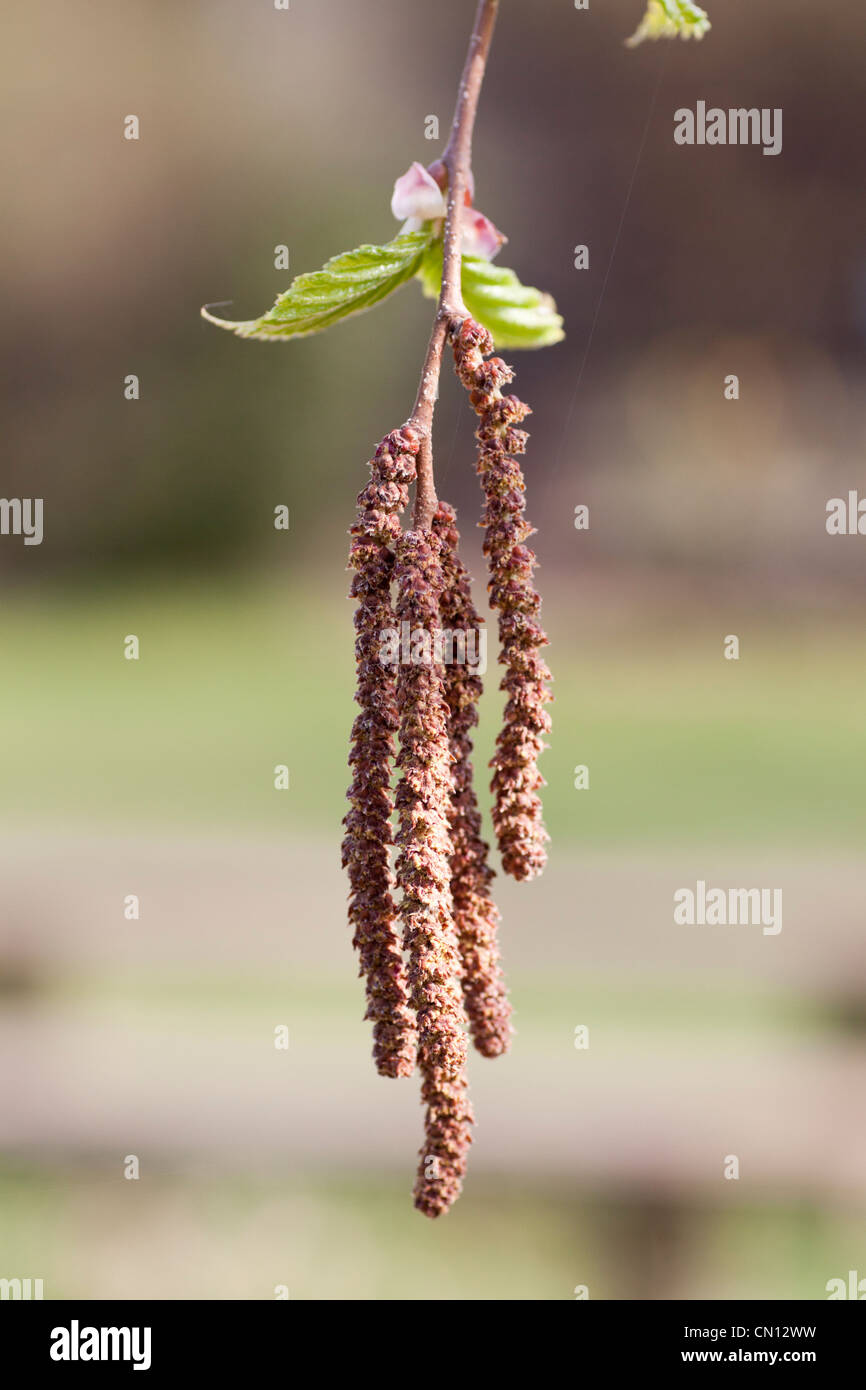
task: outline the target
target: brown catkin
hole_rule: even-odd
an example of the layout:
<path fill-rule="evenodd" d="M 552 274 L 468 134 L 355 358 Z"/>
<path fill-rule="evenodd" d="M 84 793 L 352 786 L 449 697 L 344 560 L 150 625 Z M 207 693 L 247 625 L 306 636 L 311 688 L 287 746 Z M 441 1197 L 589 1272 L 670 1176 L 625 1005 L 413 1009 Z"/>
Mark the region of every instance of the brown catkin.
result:
<path fill-rule="evenodd" d="M 480 420 L 476 436 L 479 442 L 478 468 L 485 499 L 481 524 L 485 530 L 484 551 L 488 559 L 490 604 L 499 614 L 500 662 L 506 669 L 500 686 L 507 694 L 503 725 L 491 765 L 494 771 L 491 787 L 494 796 L 493 819 L 504 870 L 519 881 L 536 877 L 546 864 L 546 840 L 539 788 L 545 784 L 537 765 L 551 721 L 544 705 L 552 698 L 546 684 L 552 677 L 539 651 L 549 641 L 539 623 L 540 599 L 532 583 L 535 555 L 524 543 L 534 530 L 524 518 L 525 486 L 519 463 L 513 455 L 524 452 L 527 434 L 517 427 L 530 409 L 513 395 L 503 395 L 500 388 L 513 379 L 513 371 L 499 358 L 483 359 L 494 350 L 489 332 L 470 318 L 464 320 L 453 341 L 456 371 Z"/>
<path fill-rule="evenodd" d="M 349 595 L 358 602 L 355 616 L 357 679 L 356 701 L 361 706 L 352 729 L 349 763 L 354 777 L 347 794 L 351 806 L 344 820 L 342 859 L 350 880 L 349 920 L 366 985 L 366 1018 L 373 1022 L 373 1055 L 378 1071 L 389 1078 L 413 1074 L 415 1021 L 409 1008 L 397 913 L 392 894 L 394 878 L 390 865 L 392 799 L 391 770 L 397 721 L 397 672 L 380 661 L 381 633 L 395 625 L 390 592 L 394 569 L 393 544 L 402 532 L 398 514 L 408 502 L 408 484 L 414 479 L 419 437 L 411 430 L 392 431 L 381 443 L 370 463 L 371 480 L 358 496 L 358 517 L 351 530 L 350 566 L 355 572 Z"/>
<path fill-rule="evenodd" d="M 408 964 L 409 1003 L 417 1018 L 417 1058 L 422 1077 L 422 1099 L 426 1106 L 425 1133 L 414 1197 L 416 1207 L 431 1218 L 446 1211 L 461 1191 L 473 1117 L 466 1093 L 465 1063 L 467 1047 L 460 985 L 461 967 L 452 909 L 450 881 L 451 840 L 449 827 L 452 780 L 443 666 L 434 646 L 443 584 L 438 537 L 431 532 L 410 530 L 403 534 L 396 546 L 397 620 L 409 627 L 412 660 L 400 661 L 397 697 L 400 725 L 400 749 L 397 760 L 401 775 L 395 798 L 398 818 L 396 875 L 403 894 L 401 907 Z"/>
<path fill-rule="evenodd" d="M 440 501 L 433 525 L 442 545 L 441 558 L 443 585 L 440 614 L 443 631 L 465 635 L 461 660 L 454 659 L 444 667 L 444 695 L 448 707 L 453 786 L 451 797 L 450 827 L 452 844 L 451 877 L 453 912 L 461 957 L 463 998 L 475 1049 L 490 1058 L 507 1051 L 511 1035 L 511 1008 L 501 970 L 496 931 L 500 917 L 489 889 L 495 875 L 488 863 L 488 847 L 481 835 L 481 818 L 473 785 L 471 731 L 478 722 L 477 705 L 483 690 L 481 676 L 466 661 L 471 633 L 476 643 L 475 662 L 480 656 L 481 619 L 472 600 L 470 577 L 458 554 L 459 535 L 453 508 Z"/>
<path fill-rule="evenodd" d="M 414 1191 L 414 1207 L 432 1220 L 446 1213 L 460 1195 L 466 1170 L 468 1149 L 472 1141 L 471 1128 L 474 1121 L 472 1108 L 468 1098 L 465 1070 L 450 1079 L 441 1068 L 434 1068 L 423 1075 L 421 1098 L 426 1107 L 425 1120 L 425 1136 Z"/>

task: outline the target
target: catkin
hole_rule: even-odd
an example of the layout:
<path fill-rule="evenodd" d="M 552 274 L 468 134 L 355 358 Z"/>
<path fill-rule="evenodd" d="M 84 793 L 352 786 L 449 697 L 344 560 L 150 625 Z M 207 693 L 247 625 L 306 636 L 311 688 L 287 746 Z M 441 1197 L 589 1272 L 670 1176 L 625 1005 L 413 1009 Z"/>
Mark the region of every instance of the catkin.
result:
<path fill-rule="evenodd" d="M 353 776 L 347 795 L 351 806 L 344 820 L 342 859 L 350 880 L 349 920 L 366 987 L 366 1018 L 373 1022 L 373 1055 L 379 1073 L 393 1077 L 413 1074 L 415 1020 L 407 1005 L 407 991 L 390 860 L 392 799 L 391 776 L 395 734 L 398 728 L 396 671 L 379 660 L 382 633 L 395 624 L 391 596 L 394 562 L 391 547 L 401 532 L 399 513 L 408 502 L 408 484 L 414 480 L 418 438 L 406 429 L 386 435 L 370 463 L 371 480 L 358 496 L 358 518 L 351 530 L 350 568 L 355 571 L 349 595 L 358 601 L 355 616 L 358 714 L 353 725 L 349 761 Z"/>
<path fill-rule="evenodd" d="M 432 526 L 440 539 L 443 582 L 440 615 L 443 630 L 452 634 L 452 641 L 463 633 L 463 661 L 455 660 L 444 667 L 444 694 L 448 710 L 453 783 L 450 816 L 452 851 L 450 864 L 453 911 L 461 958 L 463 999 L 475 1048 L 485 1056 L 494 1057 L 509 1049 L 511 1008 L 500 964 L 497 931 L 500 915 L 489 890 L 495 874 L 488 864 L 488 847 L 481 835 L 481 818 L 473 785 L 471 730 L 478 724 L 477 704 L 482 692 L 482 678 L 467 662 L 470 635 L 480 644 L 481 620 L 472 600 L 470 577 L 458 554 L 459 537 L 454 509 L 441 501 Z M 480 648 L 476 644 L 476 664 Z"/>
<path fill-rule="evenodd" d="M 473 1116 L 466 1095 L 466 1021 L 461 997 L 459 948 L 452 912 L 450 859 L 452 852 L 449 823 L 452 782 L 447 706 L 444 693 L 444 672 L 434 646 L 443 584 L 439 538 L 431 532 L 409 530 L 401 537 L 396 546 L 397 619 L 412 631 L 415 659 L 400 663 L 397 697 L 400 725 L 400 748 L 397 761 L 401 776 L 394 799 L 398 816 L 396 876 L 403 893 L 401 908 L 408 965 L 409 1002 L 417 1021 L 417 1059 L 422 1078 L 422 1098 L 426 1104 L 425 1133 L 415 1191 L 415 1205 L 428 1216 L 438 1216 L 460 1195 Z"/>
<path fill-rule="evenodd" d="M 511 381 L 514 373 L 499 357 L 483 360 L 494 349 L 490 333 L 469 317 L 452 339 L 456 370 L 480 422 L 475 435 L 479 443 L 478 468 L 485 500 L 481 524 L 485 530 L 484 551 L 488 559 L 490 604 L 499 614 L 500 662 L 506 670 L 500 686 L 507 694 L 503 725 L 492 762 L 493 821 L 504 870 L 519 881 L 536 877 L 546 864 L 546 840 L 539 789 L 545 783 L 537 766 L 551 722 L 544 705 L 552 698 L 546 683 L 552 678 L 539 650 L 549 641 L 539 623 L 540 599 L 531 581 L 536 562 L 533 552 L 524 543 L 534 530 L 523 517 L 525 485 L 516 455 L 524 452 L 527 434 L 517 427 L 530 409 L 514 395 L 502 395 L 501 387 Z"/>

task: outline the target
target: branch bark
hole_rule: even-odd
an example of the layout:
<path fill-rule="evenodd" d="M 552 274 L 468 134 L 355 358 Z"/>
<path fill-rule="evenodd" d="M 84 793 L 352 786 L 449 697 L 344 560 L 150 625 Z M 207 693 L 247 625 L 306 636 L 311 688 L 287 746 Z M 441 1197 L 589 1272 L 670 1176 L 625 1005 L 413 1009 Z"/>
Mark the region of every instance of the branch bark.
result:
<path fill-rule="evenodd" d="M 417 482 L 412 524 L 414 529 L 429 530 L 437 507 L 432 450 L 432 425 L 444 347 L 448 338 L 466 315 L 462 300 L 461 279 L 462 212 L 471 178 L 472 140 L 479 98 L 500 0 L 479 0 L 459 89 L 450 133 L 442 159 L 447 175 L 447 200 L 443 242 L 443 268 L 441 289 L 412 415 L 407 423 L 417 430 L 422 440 L 417 462 Z"/>

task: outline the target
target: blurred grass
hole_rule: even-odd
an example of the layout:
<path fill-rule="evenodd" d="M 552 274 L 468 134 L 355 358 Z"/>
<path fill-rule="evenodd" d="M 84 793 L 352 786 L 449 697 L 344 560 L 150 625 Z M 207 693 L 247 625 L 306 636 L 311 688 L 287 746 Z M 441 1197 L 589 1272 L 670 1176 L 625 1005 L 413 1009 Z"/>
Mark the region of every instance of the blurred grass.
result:
<path fill-rule="evenodd" d="M 4 733 L 3 809 L 20 819 L 73 818 L 95 823 L 226 824 L 233 828 L 299 826 L 338 836 L 347 781 L 346 745 L 353 712 L 351 609 L 335 604 L 343 577 L 338 570 L 325 589 L 312 576 L 309 588 L 213 585 L 60 596 L 56 593 L 8 602 L 0 618 L 0 642 L 6 655 L 0 701 Z M 578 644 L 562 636 L 549 655 L 555 676 L 554 729 L 545 759 L 547 823 L 557 840 L 593 844 L 661 842 L 860 845 L 866 832 L 866 792 L 861 773 L 866 750 L 862 705 L 866 659 L 857 624 L 792 629 L 769 620 L 749 633 L 740 663 L 723 661 L 719 623 L 704 620 L 672 630 L 611 634 L 589 626 Z M 488 758 L 498 722 L 498 680 L 491 658 L 479 740 L 479 760 Z M 129 632 L 141 638 L 141 660 L 125 661 L 122 641 Z M 273 790 L 273 768 L 280 762 L 290 767 L 290 791 Z M 573 767 L 589 764 L 591 790 L 573 790 Z M 564 619 L 555 599 L 549 606 L 554 631 Z"/>
<path fill-rule="evenodd" d="M 825 1281 L 847 1271 L 853 1251 L 846 1213 L 782 1204 L 761 1209 L 747 1204 L 676 1212 L 659 1196 L 625 1197 L 616 1192 L 570 1196 L 556 1189 L 531 1193 L 500 1181 L 468 1177 L 465 1198 L 441 1222 L 430 1224 L 411 1209 L 403 1183 L 384 1177 L 330 1175 L 327 1181 L 307 1175 L 173 1175 L 150 1162 L 137 1182 L 125 1182 L 116 1163 L 110 1172 L 81 1169 L 60 1175 L 49 1169 L 5 1167 L 0 1173 L 4 1273 L 44 1279 L 45 1298 L 273 1299 L 276 1284 L 288 1285 L 290 1299 L 448 1300 L 461 1299 L 571 1300 L 576 1284 L 587 1284 L 592 1298 L 826 1298 Z M 662 1271 L 655 1263 L 654 1239 L 666 1226 L 669 1263 Z"/>
<path fill-rule="evenodd" d="M 349 969 L 342 975 L 275 970 L 271 965 L 266 972 L 248 971 L 133 969 L 42 976 L 37 993 L 51 998 L 52 1005 L 94 1020 L 104 1012 L 160 1027 L 175 1012 L 180 1020 L 199 1022 L 208 1029 L 258 1034 L 263 1018 L 290 1016 L 298 1034 L 327 1027 L 330 1036 L 357 1031 L 361 987 Z M 729 1057 L 734 1046 L 751 1047 L 762 1038 L 774 1041 L 823 1034 L 828 1026 L 839 1026 L 832 1004 L 777 985 L 771 989 L 748 981 L 679 977 L 674 981 L 628 977 L 592 970 L 582 972 L 578 997 L 591 999 L 594 1027 L 603 1030 L 610 1052 L 633 1045 L 635 1038 L 651 1036 L 657 1043 L 669 1036 L 679 1044 L 686 1033 L 694 1046 L 703 1038 L 711 1048 L 723 1046 Z M 545 972 L 526 973 L 512 970 L 509 977 L 516 1026 L 524 1052 L 527 1046 L 542 1053 L 572 1046 L 576 991 L 573 983 Z"/>

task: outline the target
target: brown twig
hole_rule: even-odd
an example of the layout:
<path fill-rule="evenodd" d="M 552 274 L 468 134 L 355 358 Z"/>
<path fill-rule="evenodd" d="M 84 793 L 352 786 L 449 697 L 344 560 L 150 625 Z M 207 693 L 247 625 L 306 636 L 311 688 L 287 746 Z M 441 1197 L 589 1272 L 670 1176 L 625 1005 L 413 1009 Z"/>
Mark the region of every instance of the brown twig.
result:
<path fill-rule="evenodd" d="M 413 411 L 408 423 L 420 433 L 421 446 L 417 461 L 417 484 L 413 515 L 413 529 L 430 530 L 437 505 L 432 454 L 432 424 L 444 346 L 447 339 L 466 314 L 462 301 L 461 278 L 461 222 L 466 192 L 470 184 L 472 139 L 477 108 L 493 31 L 500 0 L 479 0 L 472 34 L 462 75 L 451 129 L 442 160 L 448 179 L 447 202 L 443 243 L 443 267 L 440 293 Z"/>

